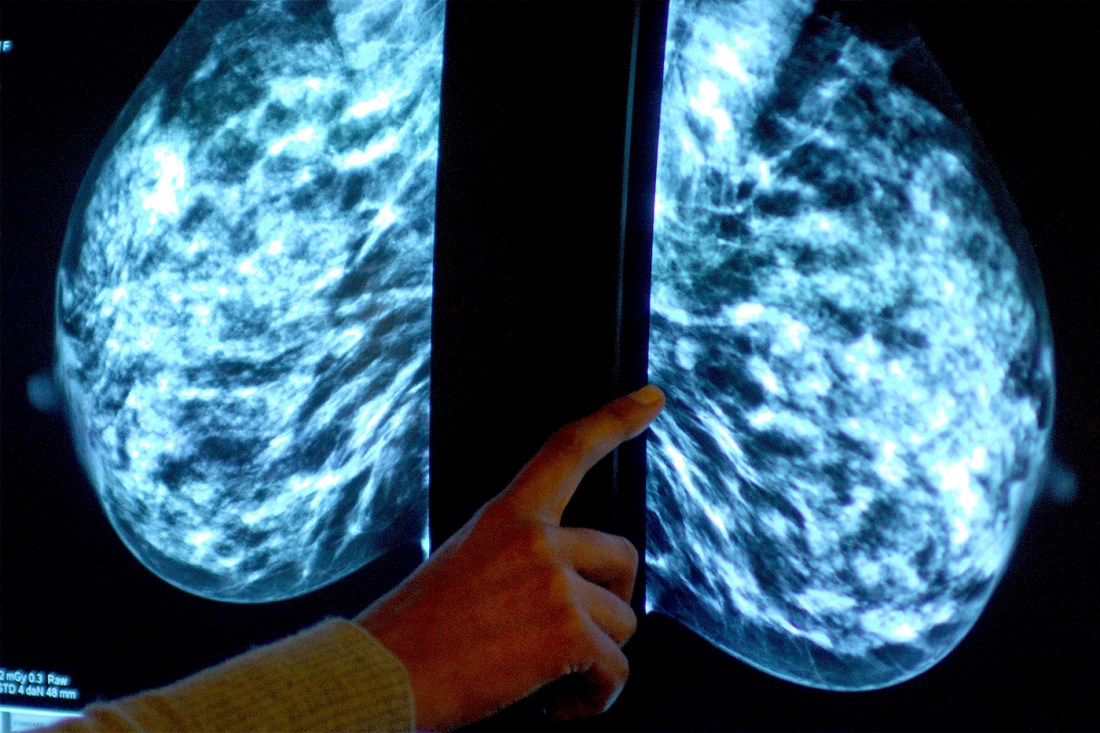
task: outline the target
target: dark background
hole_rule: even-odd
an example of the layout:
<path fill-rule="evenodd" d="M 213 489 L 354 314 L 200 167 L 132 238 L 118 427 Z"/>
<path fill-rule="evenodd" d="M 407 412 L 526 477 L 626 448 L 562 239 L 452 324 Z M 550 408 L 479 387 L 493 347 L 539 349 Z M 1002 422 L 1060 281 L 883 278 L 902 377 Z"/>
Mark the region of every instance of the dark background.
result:
<path fill-rule="evenodd" d="M 1079 476 L 1078 496 L 1073 504 L 1039 503 L 1007 573 L 974 630 L 946 660 L 914 680 L 877 692 L 839 695 L 777 681 L 719 652 L 665 617 L 647 617 L 629 648 L 633 680 L 608 716 L 573 727 L 601 729 L 780 729 L 1055 730 L 1100 728 L 1100 526 L 1097 363 L 1098 274 L 1098 57 L 1100 29 L 1089 4 L 931 3 L 906 7 L 992 152 L 1031 236 L 1045 283 L 1055 336 L 1058 391 L 1053 450 Z M 549 430 L 639 382 L 637 369 L 616 360 L 615 334 L 645 321 L 636 270 L 628 270 L 622 320 L 616 316 L 619 273 L 641 255 L 628 245 L 625 266 L 619 257 L 623 158 L 633 6 L 603 3 L 594 5 L 462 4 L 448 10 L 433 332 L 432 521 L 436 542 L 508 481 Z M 260 606 L 211 603 L 177 590 L 142 568 L 111 530 L 74 457 L 64 423 L 27 405 L 26 379 L 51 364 L 53 284 L 68 213 L 87 166 L 115 116 L 193 7 L 188 3 L 8 3 L 0 4 L 0 37 L 14 44 L 0 59 L 0 329 L 0 665 L 70 674 L 84 702 L 170 681 L 194 669 L 333 613 L 353 614 L 410 567 L 408 555 L 388 559 L 305 598 Z M 616 496 L 610 463 L 597 469 L 567 519 L 637 535 L 637 525 L 621 511 L 631 483 L 625 466 Z M 496 729 L 547 727 L 530 703 L 485 724 Z"/>

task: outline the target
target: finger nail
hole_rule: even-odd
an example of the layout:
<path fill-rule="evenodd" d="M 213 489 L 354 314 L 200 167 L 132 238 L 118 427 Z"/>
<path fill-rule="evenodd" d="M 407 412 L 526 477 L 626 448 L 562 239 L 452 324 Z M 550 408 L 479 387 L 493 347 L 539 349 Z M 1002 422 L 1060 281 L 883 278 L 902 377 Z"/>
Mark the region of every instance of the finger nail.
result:
<path fill-rule="evenodd" d="M 661 390 L 653 385 L 647 385 L 629 394 L 628 397 L 639 404 L 650 405 L 657 403 L 663 398 L 663 394 Z"/>

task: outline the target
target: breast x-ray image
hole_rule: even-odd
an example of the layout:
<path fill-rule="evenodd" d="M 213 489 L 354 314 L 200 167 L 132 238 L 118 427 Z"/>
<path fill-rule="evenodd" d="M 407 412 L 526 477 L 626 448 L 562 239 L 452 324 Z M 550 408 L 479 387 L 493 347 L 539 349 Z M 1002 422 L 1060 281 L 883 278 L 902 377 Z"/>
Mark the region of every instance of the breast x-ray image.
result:
<path fill-rule="evenodd" d="M 73 209 L 57 284 L 56 378 L 64 393 L 74 440 L 103 508 L 126 545 L 154 573 L 191 593 L 228 602 L 263 602 L 299 596 L 352 572 L 403 541 L 427 541 L 427 450 L 432 254 L 443 19 L 442 2 L 210 3 L 198 7 L 132 97 L 101 147 Z"/>
<path fill-rule="evenodd" d="M 950 651 L 973 624 L 1003 572 L 1035 497 L 1048 453 L 1054 394 L 1052 337 L 1037 264 L 1010 197 L 919 36 L 814 10 L 813 3 L 737 2 L 672 2 L 667 31 L 654 223 L 649 369 L 654 382 L 676 386 L 649 450 L 646 607 L 670 613 L 722 648 L 775 675 L 814 686 L 856 690 L 896 683 L 925 669 Z"/>

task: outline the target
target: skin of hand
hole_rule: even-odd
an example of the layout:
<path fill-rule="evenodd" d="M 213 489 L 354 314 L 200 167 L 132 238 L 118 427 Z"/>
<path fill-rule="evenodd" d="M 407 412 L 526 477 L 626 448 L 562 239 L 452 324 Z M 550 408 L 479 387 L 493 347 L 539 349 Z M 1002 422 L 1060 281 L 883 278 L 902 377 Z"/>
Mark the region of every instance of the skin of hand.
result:
<path fill-rule="evenodd" d="M 496 712 L 560 678 L 570 675 L 567 693 L 556 699 L 549 713 L 560 720 L 605 712 L 624 687 L 630 667 L 621 648 L 636 630 L 637 620 L 630 606 L 639 555 L 628 539 L 590 529 L 560 527 L 561 515 L 586 472 L 620 444 L 640 434 L 664 407 L 664 394 L 652 385 L 616 400 L 596 412 L 555 432 L 503 492 L 489 502 L 402 584 L 369 607 L 355 619 L 403 662 L 409 675 L 415 701 L 417 730 L 442 730 L 472 723 Z"/>

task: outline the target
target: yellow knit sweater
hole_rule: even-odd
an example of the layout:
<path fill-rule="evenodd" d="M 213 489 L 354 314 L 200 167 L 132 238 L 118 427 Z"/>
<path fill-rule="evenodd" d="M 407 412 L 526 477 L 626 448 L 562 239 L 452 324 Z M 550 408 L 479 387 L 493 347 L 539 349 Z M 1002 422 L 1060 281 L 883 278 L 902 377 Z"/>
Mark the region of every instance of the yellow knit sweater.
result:
<path fill-rule="evenodd" d="M 171 685 L 109 703 L 94 704 L 85 709 L 82 717 L 60 721 L 46 730 L 69 733 L 117 731 L 409 731 L 414 727 L 414 704 L 408 677 L 402 663 L 358 625 L 344 619 L 332 619 L 290 638 L 254 650 Z"/>

